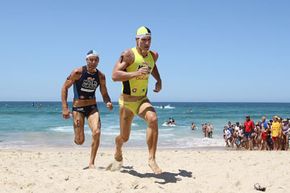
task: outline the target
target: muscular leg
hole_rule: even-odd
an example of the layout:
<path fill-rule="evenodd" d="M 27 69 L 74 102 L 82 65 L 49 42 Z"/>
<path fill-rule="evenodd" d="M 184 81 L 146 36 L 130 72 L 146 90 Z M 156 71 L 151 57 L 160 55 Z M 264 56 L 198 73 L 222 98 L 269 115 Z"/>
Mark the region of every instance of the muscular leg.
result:
<path fill-rule="evenodd" d="M 134 113 L 130 111 L 130 110 L 126 108 L 121 106 L 120 109 L 120 133 L 115 139 L 116 146 L 115 155 L 115 160 L 120 162 L 123 159 L 122 154 L 122 149 L 123 143 L 127 142 L 129 138 L 130 134 L 132 121 L 134 117 Z"/>
<path fill-rule="evenodd" d="M 120 106 L 120 133 L 115 139 L 116 148 L 115 151 L 115 156 L 114 154 L 115 161 L 108 166 L 107 169 L 107 170 L 116 171 L 121 169 L 122 165 L 122 159 L 123 161 L 122 152 L 122 147 L 124 143 L 128 141 L 130 134 L 131 128 L 131 124 L 134 117 L 134 113 L 124 107 Z"/>
<path fill-rule="evenodd" d="M 91 129 L 92 133 L 92 137 L 91 152 L 90 160 L 89 164 L 89 168 L 95 168 L 94 163 L 97 151 L 99 146 L 100 140 L 100 132 L 101 126 L 99 112 L 97 112 L 97 111 L 88 116 L 88 124 Z"/>
<path fill-rule="evenodd" d="M 84 130 L 84 118 L 85 118 L 83 114 L 75 111 L 73 111 L 73 122 L 75 137 L 74 141 L 77 145 L 81 145 L 83 144 L 85 139 Z"/>
<path fill-rule="evenodd" d="M 144 119 L 147 123 L 147 128 L 146 139 L 148 147 L 149 153 L 149 160 L 148 162 L 149 166 L 155 174 L 159 174 L 163 172 L 162 171 L 157 164 L 155 158 L 157 146 L 158 136 L 158 121 L 157 116 L 155 110 L 152 106 L 149 101 L 145 101 L 147 102 L 142 103 L 139 109 L 139 116 Z"/>

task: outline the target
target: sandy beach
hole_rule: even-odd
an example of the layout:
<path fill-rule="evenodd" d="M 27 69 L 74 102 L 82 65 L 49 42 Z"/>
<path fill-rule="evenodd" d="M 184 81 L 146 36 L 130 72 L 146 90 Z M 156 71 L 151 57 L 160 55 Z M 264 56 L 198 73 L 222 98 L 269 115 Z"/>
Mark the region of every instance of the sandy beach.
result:
<path fill-rule="evenodd" d="M 158 151 L 158 156 L 157 161 L 164 172 L 160 175 L 154 175 L 147 165 L 147 150 L 124 149 L 124 165 L 121 171 L 114 172 L 106 171 L 106 167 L 112 162 L 113 156 L 113 149 L 100 149 L 97 156 L 96 169 L 90 169 L 84 170 L 88 163 L 89 155 L 89 148 L 43 148 L 41 149 L 35 149 L 15 150 L 17 149 L 0 150 L 0 192 L 18 193 L 21 192 L 84 192 L 88 193 L 103 192 L 171 192 L 216 193 L 245 192 L 245 193 L 260 192 L 253 187 L 256 182 L 266 187 L 266 192 L 281 193 L 289 192 L 290 186 L 290 152 L 237 151 L 217 150 L 167 150 L 163 149 Z"/>

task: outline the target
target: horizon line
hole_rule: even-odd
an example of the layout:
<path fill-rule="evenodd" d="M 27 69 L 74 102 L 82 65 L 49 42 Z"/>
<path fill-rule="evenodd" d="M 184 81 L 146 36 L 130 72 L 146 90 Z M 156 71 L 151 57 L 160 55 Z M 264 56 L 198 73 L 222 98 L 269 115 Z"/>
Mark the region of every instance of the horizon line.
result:
<path fill-rule="evenodd" d="M 261 101 L 150 101 L 153 103 L 290 103 L 290 102 L 280 101 Z M 6 100 L 0 100 L 0 102 L 34 102 L 60 102 L 61 104 L 61 101 L 57 100 L 22 100 L 24 101 L 18 100 L 10 100 L 12 101 Z M 112 101 L 112 103 L 118 103 L 118 101 Z M 97 101 L 97 103 L 104 103 L 101 101 Z M 70 103 L 74 101 L 68 101 Z"/>

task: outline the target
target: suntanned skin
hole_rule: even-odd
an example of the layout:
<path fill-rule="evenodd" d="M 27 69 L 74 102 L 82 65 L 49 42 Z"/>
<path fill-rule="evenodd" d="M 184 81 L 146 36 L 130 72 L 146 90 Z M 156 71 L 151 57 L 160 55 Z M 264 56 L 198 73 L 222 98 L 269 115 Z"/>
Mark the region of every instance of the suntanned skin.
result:
<path fill-rule="evenodd" d="M 157 164 L 155 156 L 157 147 L 158 135 L 158 121 L 157 116 L 155 110 L 151 104 L 149 100 L 142 103 L 139 109 L 138 115 L 146 121 L 148 127 L 147 128 L 146 139 L 148 147 L 149 153 L 149 158 L 148 162 L 149 166 L 155 174 L 160 174 L 162 171 Z M 134 72 L 127 72 L 124 70 L 134 62 L 134 53 L 130 50 L 126 50 L 121 54 L 120 58 L 116 63 L 113 72 L 112 77 L 113 81 L 126 81 L 139 76 L 145 75 L 150 73 L 150 70 L 148 66 L 142 67 L 138 71 Z M 121 106 L 120 109 L 120 133 L 115 139 L 116 146 L 115 153 L 115 161 L 122 161 L 122 147 L 124 143 L 128 141 L 130 134 L 132 121 L 134 117 L 133 112 L 126 108 Z M 149 50 L 151 42 L 151 36 L 146 36 L 142 38 L 136 38 L 136 46 L 138 53 L 145 57 L 148 55 Z M 151 74 L 156 80 L 154 92 L 159 92 L 162 87 L 162 83 L 157 66 L 156 64 L 154 68 Z M 125 100 L 130 101 L 130 100 L 135 101 L 139 98 L 143 97 L 133 96 L 123 94 L 122 96 Z M 156 63 L 158 56 L 157 52 L 150 51 Z"/>
<path fill-rule="evenodd" d="M 92 137 L 91 152 L 89 164 L 88 168 L 95 168 L 94 164 L 97 151 L 99 146 L 100 140 L 100 131 L 101 127 L 100 116 L 98 111 L 93 111 L 88 117 L 88 124 L 92 132 Z M 68 90 L 73 84 L 81 78 L 82 71 L 82 67 L 74 69 L 63 85 L 61 93 L 62 103 L 62 112 L 63 118 L 67 119 L 70 118 L 70 111 L 67 104 Z M 82 113 L 73 111 L 73 121 L 75 137 L 74 142 L 78 145 L 83 145 L 85 138 L 84 131 L 84 127 L 85 117 Z M 107 91 L 105 75 L 99 70 L 100 90 L 101 94 L 104 102 L 109 110 L 114 109 Z M 99 57 L 91 56 L 86 59 L 88 72 L 92 74 L 96 73 L 96 68 L 99 62 Z M 81 100 L 77 99 L 73 101 L 73 107 L 82 107 L 91 105 L 96 104 L 96 99 L 83 99 Z"/>

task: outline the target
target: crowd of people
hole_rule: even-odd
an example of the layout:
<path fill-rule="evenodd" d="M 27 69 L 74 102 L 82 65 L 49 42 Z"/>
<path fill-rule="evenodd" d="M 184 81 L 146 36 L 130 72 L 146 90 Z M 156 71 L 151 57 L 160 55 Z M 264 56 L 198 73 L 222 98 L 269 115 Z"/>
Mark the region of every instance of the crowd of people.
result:
<path fill-rule="evenodd" d="M 289 119 L 284 119 L 278 116 L 274 116 L 273 119 L 269 120 L 264 116 L 261 119 L 261 120 L 255 123 L 251 120 L 250 116 L 246 116 L 246 119 L 243 125 L 238 122 L 233 124 L 229 121 L 227 125 L 225 126 L 223 131 L 225 140 L 226 146 L 241 149 L 239 148 L 243 148 L 251 150 L 255 149 L 262 150 L 288 150 L 289 146 L 289 138 L 290 128 L 289 130 L 290 123 Z"/>
<path fill-rule="evenodd" d="M 237 122 L 233 123 L 229 121 L 223 130 L 223 136 L 227 147 L 232 147 L 232 148 L 252 150 L 254 149 L 259 150 L 289 150 L 290 128 L 290 119 L 277 116 L 273 116 L 269 121 L 265 115 L 260 120 L 255 123 L 250 117 L 251 116 L 247 116 L 244 123 Z M 214 128 L 213 124 L 209 123 L 203 123 L 201 126 L 204 138 L 212 138 Z M 196 130 L 197 128 L 196 124 L 193 121 L 191 125 L 191 130 Z"/>

